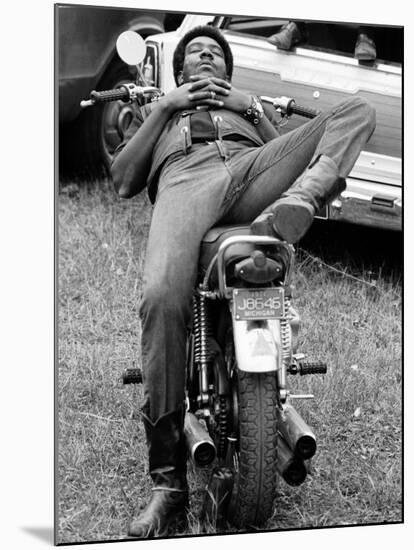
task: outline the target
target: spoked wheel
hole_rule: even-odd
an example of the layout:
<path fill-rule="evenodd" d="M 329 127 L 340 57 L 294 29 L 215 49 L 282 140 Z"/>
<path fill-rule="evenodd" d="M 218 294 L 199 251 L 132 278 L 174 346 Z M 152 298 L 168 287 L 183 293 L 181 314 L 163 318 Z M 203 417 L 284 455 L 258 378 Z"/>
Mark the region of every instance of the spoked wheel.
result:
<path fill-rule="evenodd" d="M 272 516 L 277 480 L 277 423 L 276 408 L 277 383 L 275 372 L 255 374 L 240 371 L 235 368 L 234 354 L 231 350 L 231 357 L 227 356 L 225 360 L 233 362 L 232 376 L 233 394 L 233 430 L 236 437 L 236 443 L 233 451 L 234 485 L 227 516 L 228 521 L 240 529 L 262 525 Z M 227 355 L 230 350 L 231 346 L 227 346 Z M 229 335 L 232 341 L 232 330 Z"/>

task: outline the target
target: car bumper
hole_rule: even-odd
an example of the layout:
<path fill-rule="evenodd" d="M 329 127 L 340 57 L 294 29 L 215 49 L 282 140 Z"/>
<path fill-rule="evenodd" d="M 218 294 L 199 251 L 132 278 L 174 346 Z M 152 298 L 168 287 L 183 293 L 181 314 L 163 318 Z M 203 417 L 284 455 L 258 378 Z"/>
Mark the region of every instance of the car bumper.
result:
<path fill-rule="evenodd" d="M 402 196 L 401 187 L 383 184 L 350 178 L 347 178 L 347 186 L 345 191 L 336 199 L 329 204 L 327 215 L 328 219 L 379 228 L 400 231 L 402 230 Z"/>

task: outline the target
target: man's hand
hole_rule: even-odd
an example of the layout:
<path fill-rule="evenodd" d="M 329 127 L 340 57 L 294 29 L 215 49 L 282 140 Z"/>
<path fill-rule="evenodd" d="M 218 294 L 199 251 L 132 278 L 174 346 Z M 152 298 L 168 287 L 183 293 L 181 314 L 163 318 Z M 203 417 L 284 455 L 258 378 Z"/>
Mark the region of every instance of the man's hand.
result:
<path fill-rule="evenodd" d="M 198 107 L 225 108 L 238 113 L 244 112 L 249 106 L 251 102 L 251 97 L 233 87 L 228 81 L 215 77 L 208 77 L 196 75 L 191 77 L 192 82 L 182 85 L 168 93 L 162 100 L 165 107 L 170 113 L 177 111 L 188 109 L 195 109 Z"/>
<path fill-rule="evenodd" d="M 164 96 L 160 102 L 169 113 L 171 113 L 188 109 L 194 109 L 202 105 L 206 106 L 207 105 L 213 108 L 219 108 L 223 107 L 222 93 L 213 92 L 213 89 L 208 89 L 207 86 L 211 83 L 210 79 L 203 78 L 203 80 L 184 84 L 173 90 Z M 222 88 L 223 94 L 225 90 Z"/>
<path fill-rule="evenodd" d="M 217 106 L 217 100 L 220 102 L 219 107 L 223 107 L 238 113 L 244 113 L 251 104 L 251 96 L 240 91 L 233 87 L 228 81 L 215 77 L 207 77 L 195 75 L 190 77 L 192 81 L 192 101 L 196 101 L 201 106 L 205 105 L 213 107 Z"/>

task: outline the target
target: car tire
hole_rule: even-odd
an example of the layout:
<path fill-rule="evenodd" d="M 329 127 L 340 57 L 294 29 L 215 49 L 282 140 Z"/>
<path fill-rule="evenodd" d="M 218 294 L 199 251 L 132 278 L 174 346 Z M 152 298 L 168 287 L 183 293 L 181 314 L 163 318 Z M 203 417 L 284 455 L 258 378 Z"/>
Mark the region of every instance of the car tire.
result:
<path fill-rule="evenodd" d="M 114 151 L 121 141 L 139 105 L 117 101 L 87 108 L 79 115 L 75 122 L 60 130 L 60 175 L 76 175 L 90 179 L 107 176 Z M 131 73 L 128 66 L 115 56 L 96 88 L 98 90 L 105 90 L 117 88 L 123 83 L 134 81 L 134 77 Z"/>

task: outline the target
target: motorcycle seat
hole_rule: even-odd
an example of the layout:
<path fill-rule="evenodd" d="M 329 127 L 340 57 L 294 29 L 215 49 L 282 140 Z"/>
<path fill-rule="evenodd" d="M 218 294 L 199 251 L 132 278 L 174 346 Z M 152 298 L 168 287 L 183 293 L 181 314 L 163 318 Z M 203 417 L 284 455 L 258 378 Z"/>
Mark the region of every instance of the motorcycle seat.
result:
<path fill-rule="evenodd" d="M 223 226 L 216 226 L 209 230 L 204 236 L 201 244 L 199 262 L 199 271 L 201 275 L 204 275 L 211 261 L 214 257 L 223 241 L 229 237 L 239 235 L 252 235 L 250 225 L 227 225 Z M 228 248 L 225 254 L 225 262 L 228 263 L 243 257 L 249 256 L 254 249 L 253 245 L 249 243 L 239 243 Z"/>

